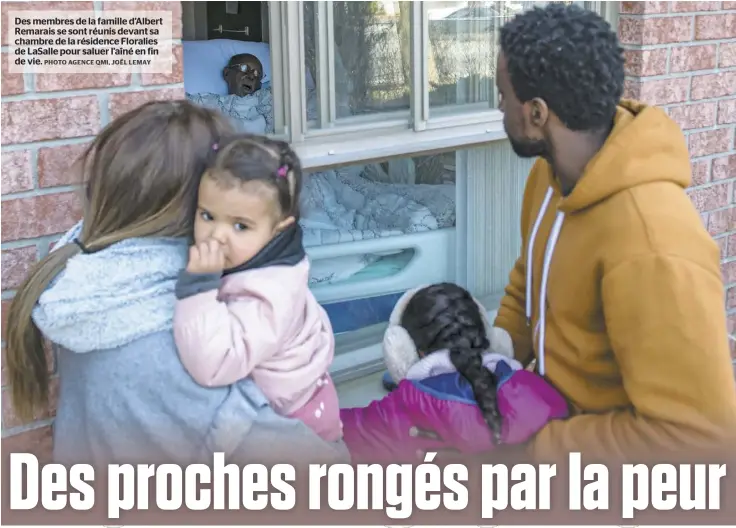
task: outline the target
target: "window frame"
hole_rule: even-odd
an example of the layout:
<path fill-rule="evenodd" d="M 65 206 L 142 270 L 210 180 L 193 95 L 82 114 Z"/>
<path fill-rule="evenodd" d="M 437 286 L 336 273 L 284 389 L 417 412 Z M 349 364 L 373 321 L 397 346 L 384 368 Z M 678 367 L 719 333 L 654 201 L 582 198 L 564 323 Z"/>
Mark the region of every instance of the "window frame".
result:
<path fill-rule="evenodd" d="M 480 187 L 468 180 L 476 173 L 485 174 L 491 166 L 484 156 L 472 152 L 473 147 L 491 147 L 507 140 L 503 125 L 503 114 L 494 107 L 497 98 L 495 82 L 488 102 L 455 105 L 433 108 L 430 114 L 428 81 L 429 3 L 424 1 L 411 2 L 410 46 L 411 68 L 410 109 L 362 116 L 336 119 L 333 1 L 315 1 L 316 92 L 319 103 L 317 127 L 310 127 L 307 118 L 304 0 L 290 2 L 268 2 L 274 109 L 275 137 L 288 141 L 299 155 L 305 171 L 313 172 L 330 168 L 402 157 L 412 157 L 458 150 L 456 181 L 456 206 L 458 211 L 453 242 L 456 254 L 455 277 L 447 277 L 481 295 L 488 295 L 483 286 L 489 281 L 479 275 L 488 248 L 483 247 L 488 241 L 470 243 L 469 237 L 476 236 L 478 229 L 473 223 L 488 216 L 480 208 L 483 200 L 474 194 L 493 190 L 491 186 Z M 381 338 L 385 324 L 336 337 L 336 354 L 331 371 L 337 383 L 372 374 L 383 369 Z M 583 2 L 585 7 L 601 14 L 615 29 L 618 25 L 619 2 Z"/>
<path fill-rule="evenodd" d="M 291 2 L 268 2 L 272 63 L 272 80 L 276 137 L 289 141 L 303 158 L 304 167 L 310 170 L 379 159 L 387 156 L 406 155 L 420 155 L 439 150 L 452 150 L 463 144 L 471 146 L 504 139 L 506 134 L 498 135 L 502 114 L 495 106 L 495 83 L 492 87 L 494 94 L 488 102 L 451 105 L 430 110 L 428 84 L 429 15 L 430 3 L 423 1 L 411 2 L 410 50 L 411 60 L 411 90 L 409 111 L 396 111 L 336 119 L 333 4 L 331 0 L 315 1 L 315 36 L 317 71 L 315 82 L 319 109 L 318 128 L 309 127 L 306 110 L 307 106 L 304 15 L 304 0 Z M 585 1 L 584 6 L 602 15 L 613 27 L 617 27 L 619 2 Z M 376 143 L 377 137 L 385 138 L 383 142 L 398 145 L 392 149 Z"/>

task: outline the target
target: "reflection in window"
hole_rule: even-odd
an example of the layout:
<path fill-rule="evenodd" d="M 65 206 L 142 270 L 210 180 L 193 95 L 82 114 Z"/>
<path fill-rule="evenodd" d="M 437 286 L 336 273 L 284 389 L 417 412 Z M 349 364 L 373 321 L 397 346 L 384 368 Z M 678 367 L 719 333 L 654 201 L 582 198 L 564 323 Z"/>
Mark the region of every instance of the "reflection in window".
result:
<path fill-rule="evenodd" d="M 396 159 L 383 162 L 342 167 L 305 175 L 301 201 L 301 224 L 304 231 L 304 244 L 307 249 L 341 243 L 379 239 L 415 233 L 422 233 L 454 227 L 456 219 L 455 151 L 442 154 Z M 405 267 L 412 254 L 402 247 L 383 251 L 374 250 L 325 259 L 313 258 L 313 262 L 310 284 L 314 286 L 383 277 L 396 273 Z"/>
<path fill-rule="evenodd" d="M 427 58 L 430 108 L 477 103 L 489 103 L 496 108 L 495 81 L 496 62 L 500 49 L 500 28 L 517 14 L 537 6 L 541 7 L 552 2 L 521 1 L 517 2 L 504 0 L 487 2 L 471 1 L 448 1 L 428 2 L 429 52 Z M 577 4 L 590 10 L 592 2 L 558 2 L 568 4 Z"/>
<path fill-rule="evenodd" d="M 456 1 L 428 3 L 428 27 L 429 45 L 428 56 L 429 108 L 474 103 L 487 103 L 493 101 L 493 91 L 500 27 L 516 13 L 525 8 L 522 4 L 533 4 L 533 2 L 477 2 Z"/>
<path fill-rule="evenodd" d="M 332 2 L 331 13 L 325 13 L 325 4 L 314 2 L 304 2 L 305 54 L 307 72 L 316 82 L 316 89 L 307 93 L 308 117 L 311 123 L 320 113 L 327 120 L 398 111 L 407 112 L 410 105 L 411 68 L 410 63 L 410 30 L 411 2 L 360 1 Z M 329 78 L 334 78 L 335 89 L 326 99 L 320 100 L 318 94 L 322 83 L 328 85 L 324 93 L 330 92 Z"/>

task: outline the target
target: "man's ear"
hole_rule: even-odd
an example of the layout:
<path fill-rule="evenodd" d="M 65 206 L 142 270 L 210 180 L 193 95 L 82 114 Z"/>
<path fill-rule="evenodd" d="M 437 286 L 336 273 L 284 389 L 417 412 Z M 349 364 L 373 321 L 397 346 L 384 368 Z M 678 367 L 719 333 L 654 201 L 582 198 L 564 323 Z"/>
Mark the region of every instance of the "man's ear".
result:
<path fill-rule="evenodd" d="M 223 70 L 222 75 L 224 80 L 227 81 L 227 77 L 229 72 L 229 68 L 227 67 L 226 66 Z"/>
<path fill-rule="evenodd" d="M 530 108 L 529 115 L 530 122 L 534 127 L 542 128 L 546 123 L 549 117 L 549 109 L 545 101 L 540 98 L 535 98 L 529 101 Z"/>

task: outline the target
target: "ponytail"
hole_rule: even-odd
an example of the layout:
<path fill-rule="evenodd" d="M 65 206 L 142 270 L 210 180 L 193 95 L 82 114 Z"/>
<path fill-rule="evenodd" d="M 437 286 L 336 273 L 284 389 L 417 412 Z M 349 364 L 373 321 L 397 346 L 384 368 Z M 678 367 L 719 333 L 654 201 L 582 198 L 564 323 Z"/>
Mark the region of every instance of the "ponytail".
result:
<path fill-rule="evenodd" d="M 74 244 L 68 244 L 50 253 L 35 265 L 21 285 L 11 303 L 7 320 L 7 344 L 5 362 L 11 386 L 11 400 L 16 413 L 21 419 L 30 420 L 40 411 L 48 407 L 49 383 L 49 370 L 42 335 L 32 319 L 32 312 L 42 294 L 49 284 L 65 266 L 68 260 L 81 250 Z"/>
<path fill-rule="evenodd" d="M 85 248 L 85 252 L 94 253 L 128 238 L 152 236 L 183 236 L 190 232 L 197 186 L 214 141 L 233 130 L 229 121 L 218 112 L 182 100 L 148 102 L 116 118 L 99 133 L 76 162 L 86 183 L 81 244 L 70 243 L 56 249 L 36 264 L 19 288 L 10 306 L 7 322 L 7 337 L 6 364 L 11 385 L 11 398 L 14 409 L 21 418 L 31 419 L 38 410 L 48 407 L 49 373 L 42 335 L 32 319 L 32 313 L 42 293 L 72 258 Z"/>

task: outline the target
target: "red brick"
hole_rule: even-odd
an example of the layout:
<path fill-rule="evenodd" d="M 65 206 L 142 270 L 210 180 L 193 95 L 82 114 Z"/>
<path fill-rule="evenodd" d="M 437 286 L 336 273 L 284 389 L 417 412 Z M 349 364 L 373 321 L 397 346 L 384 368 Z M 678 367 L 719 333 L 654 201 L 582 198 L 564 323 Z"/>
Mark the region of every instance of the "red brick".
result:
<path fill-rule="evenodd" d="M 29 270 L 37 260 L 37 249 L 35 245 L 31 245 L 2 251 L 2 289 L 7 290 L 17 288 L 25 278 Z"/>
<path fill-rule="evenodd" d="M 172 72 L 169 74 L 153 74 L 141 73 L 141 83 L 144 85 L 170 84 L 183 82 L 183 56 L 182 58 L 183 49 L 181 44 L 176 44 L 173 49 L 173 59 Z"/>
<path fill-rule="evenodd" d="M 668 113 L 678 124 L 684 130 L 709 127 L 713 126 L 716 122 L 717 103 L 701 103 L 677 106 L 668 109 Z"/>
<path fill-rule="evenodd" d="M 4 428 L 10 428 L 28 424 L 34 421 L 49 419 L 55 416 L 56 412 L 58 397 L 58 377 L 52 377 L 49 386 L 49 404 L 47 408 L 39 411 L 33 419 L 29 420 L 24 420 L 17 416 L 12 405 L 10 395 L 10 388 L 2 389 L 2 423 Z"/>
<path fill-rule="evenodd" d="M 673 12 L 683 12 L 706 11 L 713 11 L 721 9 L 720 2 L 712 1 L 676 1 L 670 3 L 672 13 Z"/>
<path fill-rule="evenodd" d="M 727 301 L 726 305 L 727 309 L 731 309 L 736 308 L 736 286 L 732 287 L 727 290 Z"/>
<path fill-rule="evenodd" d="M 8 53 L 2 53 L 1 62 L 2 79 L 1 88 L 1 92 L 2 96 L 20 94 L 25 92 L 23 73 L 9 73 L 8 57 Z"/>
<path fill-rule="evenodd" d="M 46 92 L 70 90 L 124 86 L 129 85 L 131 81 L 131 74 L 127 73 L 114 73 L 60 74 L 45 74 L 41 73 L 36 75 L 36 90 L 39 92 Z"/>
<path fill-rule="evenodd" d="M 698 161 L 694 161 L 691 163 L 692 181 L 691 186 L 697 186 L 702 185 L 706 183 L 710 180 L 710 170 L 711 172 L 710 164 L 710 160 L 700 160 Z"/>
<path fill-rule="evenodd" d="M 708 224 L 709 214 L 707 213 L 702 213 L 698 216 L 700 216 L 701 222 L 703 226 L 703 227 L 707 229 Z"/>
<path fill-rule="evenodd" d="M 669 2 L 659 1 L 621 1 L 620 12 L 624 14 L 643 14 L 666 13 L 668 12 L 668 6 Z"/>
<path fill-rule="evenodd" d="M 690 79 L 686 78 L 678 78 L 674 79 L 637 81 L 629 80 L 625 80 L 625 89 L 626 97 L 630 97 L 641 100 L 653 105 L 660 105 L 678 103 L 687 101 L 687 95 Z"/>
<path fill-rule="evenodd" d="M 721 259 L 725 258 L 727 253 L 727 249 L 728 237 L 724 236 L 719 238 L 715 239 L 719 247 L 720 255 L 721 255 Z"/>
<path fill-rule="evenodd" d="M 719 67 L 729 67 L 736 66 L 736 43 L 721 43 L 719 51 Z"/>
<path fill-rule="evenodd" d="M 736 2 L 734 1 L 724 1 L 722 4 L 722 9 L 726 9 L 727 10 L 732 9 L 736 9 Z"/>
<path fill-rule="evenodd" d="M 79 167 L 72 167 L 88 145 L 87 141 L 86 143 L 66 145 L 58 147 L 48 147 L 39 149 L 38 154 L 38 181 L 40 188 L 66 185 L 72 185 L 81 183 L 83 175 Z"/>
<path fill-rule="evenodd" d="M 727 262 L 721 264 L 723 279 L 724 284 L 730 284 L 736 282 L 736 261 Z M 733 329 L 729 332 L 734 333 L 735 329 Z"/>
<path fill-rule="evenodd" d="M 721 128 L 723 129 L 709 130 L 691 133 L 689 137 L 689 150 L 692 157 L 704 156 L 729 151 L 731 145 L 733 129 L 727 128 Z"/>
<path fill-rule="evenodd" d="M 732 38 L 736 35 L 736 13 L 722 13 L 711 15 L 702 15 L 696 16 L 695 25 L 695 40 L 708 40 Z"/>
<path fill-rule="evenodd" d="M 714 211 L 709 214 L 708 231 L 713 236 L 717 236 L 736 229 L 736 207 L 730 207 L 730 208 Z"/>
<path fill-rule="evenodd" d="M 724 183 L 691 190 L 687 192 L 698 211 L 704 212 L 722 208 L 729 204 L 729 183 Z"/>
<path fill-rule="evenodd" d="M 2 14 L 2 45 L 8 45 L 8 37 L 7 32 L 9 27 L 7 15 L 9 11 L 34 11 L 39 12 L 81 10 L 94 10 L 94 5 L 92 1 L 44 1 L 22 2 L 7 2 L 5 1 L 0 3 L 0 10 Z"/>
<path fill-rule="evenodd" d="M 73 192 L 66 192 L 2 201 L 3 213 L 1 219 L 3 241 L 17 240 L 31 238 L 64 232 L 70 228 L 81 218 L 82 212 L 81 202 L 77 193 Z"/>
<path fill-rule="evenodd" d="M 670 59 L 670 72 L 674 73 L 679 72 L 703 70 L 715 68 L 716 64 L 717 49 L 717 45 L 705 45 L 701 46 L 681 46 L 672 48 Z"/>
<path fill-rule="evenodd" d="M 167 1 L 102 1 L 103 10 L 115 10 L 134 11 L 138 10 L 151 11 L 172 11 L 172 38 L 177 39 L 182 37 L 182 9 L 181 2 Z"/>
<path fill-rule="evenodd" d="M 2 449 L 3 453 L 13 453 L 28 452 L 34 454 L 38 459 L 40 463 L 46 463 L 52 461 L 53 439 L 52 426 L 45 426 L 40 428 L 30 430 L 11 436 L 6 437 L 2 439 Z"/>
<path fill-rule="evenodd" d="M 633 76 L 642 76 L 661 75 L 666 73 L 667 67 L 667 49 L 662 48 L 650 50 L 624 50 L 626 74 Z"/>
<path fill-rule="evenodd" d="M 1 194 L 6 194 L 29 190 L 33 188 L 31 164 L 31 152 L 28 150 L 10 151 L 3 152 L 0 161 L 2 167 Z"/>
<path fill-rule="evenodd" d="M 622 17 L 619 21 L 619 31 L 620 39 L 623 44 L 635 44 L 642 45 L 663 44 L 679 42 L 687 42 L 691 40 L 692 28 L 692 17 L 674 17 L 652 18 L 647 19 Z"/>
<path fill-rule="evenodd" d="M 728 96 L 736 93 L 736 71 L 727 72 L 694 76 L 692 77 L 691 98 L 693 100 Z"/>
<path fill-rule="evenodd" d="M 185 97 L 183 88 L 169 88 L 157 90 L 136 91 L 134 92 L 114 93 L 109 95 L 109 107 L 111 118 L 113 119 L 149 101 L 181 99 Z"/>
<path fill-rule="evenodd" d="M 100 127 L 100 115 L 96 96 L 43 99 L 8 102 L 2 104 L 2 144 L 14 144 L 53 139 L 68 138 L 93 135 L 97 133 Z"/>
<path fill-rule="evenodd" d="M 736 123 L 736 99 L 725 100 L 719 101 L 718 106 L 718 124 L 727 124 Z"/>
<path fill-rule="evenodd" d="M 732 178 L 736 178 L 736 154 L 714 159 L 712 166 L 712 180 L 723 180 Z"/>

